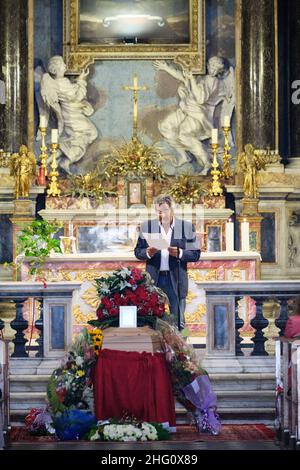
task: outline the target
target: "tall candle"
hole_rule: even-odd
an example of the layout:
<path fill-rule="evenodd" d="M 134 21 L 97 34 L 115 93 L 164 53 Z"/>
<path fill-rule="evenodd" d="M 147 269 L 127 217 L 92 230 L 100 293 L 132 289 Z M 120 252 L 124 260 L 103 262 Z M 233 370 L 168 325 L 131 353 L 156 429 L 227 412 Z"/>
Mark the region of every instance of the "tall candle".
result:
<path fill-rule="evenodd" d="M 249 244 L 249 223 L 245 218 L 244 220 L 241 224 L 241 247 L 242 251 L 247 252 L 249 252 L 250 249 Z"/>
<path fill-rule="evenodd" d="M 224 117 L 224 127 L 230 127 L 230 116 L 226 115 Z"/>
<path fill-rule="evenodd" d="M 229 252 L 233 252 L 234 250 L 234 223 L 233 223 L 230 218 L 229 220 L 226 224 L 225 228 L 226 246 L 226 251 Z"/>
<path fill-rule="evenodd" d="M 40 128 L 46 128 L 47 126 L 47 120 L 45 115 L 41 115 L 40 118 Z"/>
<path fill-rule="evenodd" d="M 211 136 L 211 143 L 214 144 L 218 144 L 218 129 L 212 129 Z"/>
<path fill-rule="evenodd" d="M 56 129 L 52 129 L 51 132 L 51 142 L 54 143 L 58 143 L 58 130 Z"/>

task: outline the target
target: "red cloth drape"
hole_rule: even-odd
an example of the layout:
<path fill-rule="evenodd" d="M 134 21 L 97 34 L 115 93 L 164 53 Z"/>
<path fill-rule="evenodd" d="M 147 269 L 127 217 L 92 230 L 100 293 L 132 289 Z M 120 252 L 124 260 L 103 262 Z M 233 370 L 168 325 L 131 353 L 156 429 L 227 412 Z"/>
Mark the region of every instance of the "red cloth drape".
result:
<path fill-rule="evenodd" d="M 126 413 L 132 415 L 139 420 L 150 422 L 168 422 L 174 426 L 176 422 L 175 413 L 175 406 L 170 377 L 164 354 L 160 353 L 151 354 L 146 352 L 140 353 L 105 349 L 100 353 L 94 372 L 94 389 L 95 411 L 97 419 L 120 418 Z"/>

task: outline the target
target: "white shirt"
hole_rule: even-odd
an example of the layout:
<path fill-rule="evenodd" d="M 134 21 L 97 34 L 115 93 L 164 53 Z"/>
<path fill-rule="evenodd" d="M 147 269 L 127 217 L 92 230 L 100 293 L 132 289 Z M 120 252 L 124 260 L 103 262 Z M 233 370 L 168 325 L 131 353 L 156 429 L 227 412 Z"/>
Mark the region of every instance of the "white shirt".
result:
<path fill-rule="evenodd" d="M 163 249 L 162 248 L 161 253 L 160 271 L 169 271 L 169 254 L 168 249 Z M 160 225 L 161 235 L 167 242 L 170 247 L 171 242 L 172 234 L 174 226 L 174 221 L 173 221 L 169 228 L 168 232 L 166 233 L 164 228 L 161 223 Z"/>
<path fill-rule="evenodd" d="M 169 271 L 169 254 L 168 249 L 163 249 L 162 248 L 161 253 L 160 271 Z M 161 236 L 168 242 L 169 247 L 171 244 L 172 233 L 174 228 L 175 221 L 173 218 L 173 221 L 169 228 L 167 232 L 165 232 L 165 230 L 162 224 L 160 223 L 159 223 L 161 234 Z M 179 258 L 181 258 L 183 253 L 182 249 L 180 247 L 179 254 Z M 147 251 L 147 256 L 149 259 L 151 258 Z"/>

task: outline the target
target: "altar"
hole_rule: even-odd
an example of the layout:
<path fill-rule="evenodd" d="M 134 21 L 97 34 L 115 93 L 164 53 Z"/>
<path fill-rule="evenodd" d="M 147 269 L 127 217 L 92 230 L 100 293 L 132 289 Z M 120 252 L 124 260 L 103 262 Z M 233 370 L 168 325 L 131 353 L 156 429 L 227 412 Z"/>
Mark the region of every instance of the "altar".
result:
<path fill-rule="evenodd" d="M 138 261 L 132 252 L 121 255 L 117 253 L 108 255 L 96 253 L 56 254 L 48 258 L 44 268 L 44 274 L 47 281 L 81 281 L 81 287 L 74 293 L 72 313 L 73 334 L 79 332 L 88 321 L 94 319 L 99 300 L 94 283 L 94 279 L 108 274 L 117 269 L 129 266 L 134 266 L 142 269 L 146 268 L 144 262 Z M 189 278 L 189 289 L 185 314 L 186 325 L 190 333 L 190 341 L 195 344 L 204 344 L 206 336 L 206 302 L 204 290 L 199 289 L 198 282 L 211 282 L 223 280 L 234 281 L 257 280 L 260 276 L 260 254 L 256 252 L 202 252 L 200 261 L 189 264 L 188 274 Z M 242 336 L 251 336 L 253 332 L 250 322 L 251 318 L 255 315 L 255 311 L 248 302 L 241 302 L 240 309 L 240 315 L 245 322 L 241 332 Z M 28 266 L 24 265 L 22 275 L 23 280 L 28 277 Z"/>

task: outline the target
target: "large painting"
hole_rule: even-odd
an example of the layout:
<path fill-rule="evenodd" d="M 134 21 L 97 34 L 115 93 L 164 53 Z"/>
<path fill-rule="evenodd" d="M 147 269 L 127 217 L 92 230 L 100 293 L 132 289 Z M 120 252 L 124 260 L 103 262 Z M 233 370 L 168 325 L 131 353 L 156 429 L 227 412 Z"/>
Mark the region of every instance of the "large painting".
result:
<path fill-rule="evenodd" d="M 190 30 L 189 26 L 190 8 L 190 3 L 184 0 L 81 0 L 79 4 L 79 35 L 78 40 L 79 44 L 124 44 L 128 43 L 133 44 L 188 44 L 190 41 Z"/>
<path fill-rule="evenodd" d="M 76 73 L 96 60 L 109 59 L 125 59 L 164 58 L 172 59 L 187 66 L 195 72 L 201 73 L 205 72 L 205 0 L 64 0 L 64 55 L 70 72 Z"/>

